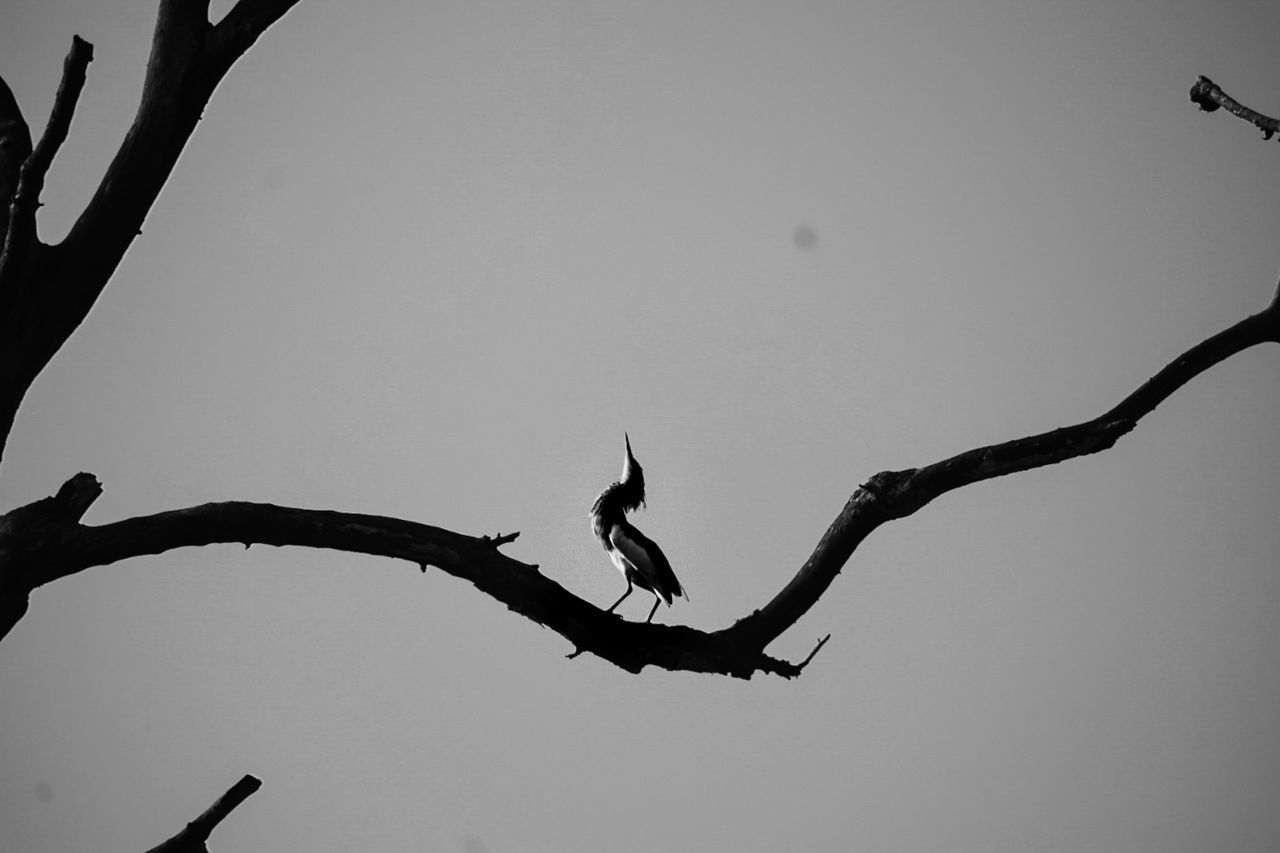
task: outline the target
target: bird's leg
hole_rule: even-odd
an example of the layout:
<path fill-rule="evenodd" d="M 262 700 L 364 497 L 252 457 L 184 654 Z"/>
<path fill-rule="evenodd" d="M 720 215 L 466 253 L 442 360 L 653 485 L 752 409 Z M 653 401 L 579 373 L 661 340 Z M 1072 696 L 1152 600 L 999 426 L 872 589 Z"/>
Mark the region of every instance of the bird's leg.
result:
<path fill-rule="evenodd" d="M 646 620 L 646 624 L 650 623 L 656 611 L 661 599 L 656 592 L 654 594 L 655 598 L 655 602 Z"/>
<path fill-rule="evenodd" d="M 617 606 L 628 596 L 630 595 L 633 589 L 633 583 L 630 578 L 627 578 L 628 587 L 625 593 L 605 612 L 612 613 Z"/>

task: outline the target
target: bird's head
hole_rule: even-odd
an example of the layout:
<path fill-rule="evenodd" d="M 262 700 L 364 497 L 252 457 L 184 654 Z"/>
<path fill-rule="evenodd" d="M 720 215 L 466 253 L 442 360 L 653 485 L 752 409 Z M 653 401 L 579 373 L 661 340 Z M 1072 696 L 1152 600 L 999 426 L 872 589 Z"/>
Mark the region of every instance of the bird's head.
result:
<path fill-rule="evenodd" d="M 629 441 L 629 436 L 624 432 L 625 450 L 624 467 L 622 476 L 619 483 L 629 487 L 636 495 L 635 501 L 637 505 L 644 502 L 644 482 L 643 469 L 633 455 Z"/>

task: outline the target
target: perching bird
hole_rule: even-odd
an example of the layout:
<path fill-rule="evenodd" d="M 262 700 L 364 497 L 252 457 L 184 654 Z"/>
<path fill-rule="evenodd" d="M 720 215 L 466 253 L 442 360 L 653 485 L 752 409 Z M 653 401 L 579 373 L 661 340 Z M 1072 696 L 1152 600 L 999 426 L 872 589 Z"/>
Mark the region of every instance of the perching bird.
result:
<path fill-rule="evenodd" d="M 651 622 L 660 600 L 670 606 L 675 595 L 687 597 L 662 550 L 626 520 L 625 514 L 640 507 L 645 501 L 643 470 L 632 454 L 628 436 L 624 433 L 626 453 L 622 478 L 602 491 L 591 509 L 593 531 L 628 584 L 627 590 L 607 611 L 612 612 L 638 586 L 654 594 L 656 600 L 645 622 Z"/>

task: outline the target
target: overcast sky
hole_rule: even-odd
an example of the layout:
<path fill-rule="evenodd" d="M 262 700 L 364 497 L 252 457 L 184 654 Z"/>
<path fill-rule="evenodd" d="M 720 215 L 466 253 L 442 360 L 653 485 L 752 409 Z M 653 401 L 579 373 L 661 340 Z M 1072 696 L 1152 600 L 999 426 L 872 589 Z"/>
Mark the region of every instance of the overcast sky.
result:
<path fill-rule="evenodd" d="M 604 607 L 626 588 L 586 523 L 593 496 L 620 473 L 624 429 L 648 475 L 649 507 L 633 520 L 665 549 L 691 596 L 655 618 L 714 630 L 764 604 L 794 573 L 851 492 L 870 475 L 1096 416 L 1189 346 L 1267 305 L 1280 262 L 1280 148 L 1234 118 L 1197 112 L 1186 92 L 1199 73 L 1265 112 L 1280 113 L 1280 3 L 944 2 L 346 3 L 304 0 L 230 72 L 101 302 L 27 396 L 4 458 L 0 509 L 45 496 L 82 469 L 106 486 L 88 524 L 230 498 L 394 515 L 474 534 L 522 531 L 508 551 Z M 247 771 L 266 782 L 213 836 L 214 851 L 1179 851 L 1275 849 L 1280 843 L 1280 437 L 1280 349 L 1243 352 L 1190 383 L 1108 453 L 964 489 L 874 533 L 815 608 L 771 649 L 795 660 L 828 631 L 834 636 L 799 681 L 624 672 L 584 655 L 459 580 L 398 561 L 298 549 L 209 547 L 95 569 L 36 592 L 27 617 L 0 645 L 0 853 L 148 849 L 173 834 Z M 0 68 L 38 134 L 74 33 L 96 46 L 87 84 L 43 198 L 42 237 L 58 240 L 86 202 L 135 113 L 157 0 L 7 0 L 0 24 Z M 647 595 L 621 608 L 643 620 Z"/>

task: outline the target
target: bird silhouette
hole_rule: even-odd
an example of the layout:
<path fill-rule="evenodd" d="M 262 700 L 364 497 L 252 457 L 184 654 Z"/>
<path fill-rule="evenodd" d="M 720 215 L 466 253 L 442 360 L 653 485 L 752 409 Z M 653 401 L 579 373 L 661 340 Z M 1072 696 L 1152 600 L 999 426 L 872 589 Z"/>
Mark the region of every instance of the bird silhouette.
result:
<path fill-rule="evenodd" d="M 626 451 L 622 477 L 604 490 L 594 502 L 590 514 L 593 532 L 627 582 L 627 590 L 606 612 L 613 612 L 637 586 L 654 594 L 656 599 L 645 623 L 651 622 L 660 601 L 670 606 L 675 596 L 688 597 L 674 573 L 668 560 L 659 547 L 626 519 L 626 513 L 639 508 L 645 501 L 643 469 L 633 456 L 628 437 L 624 432 Z"/>

